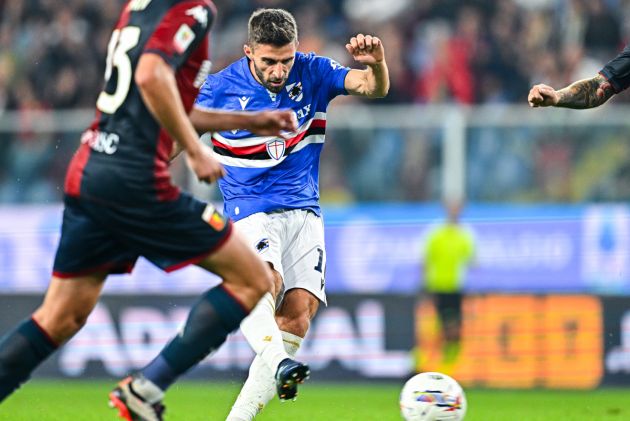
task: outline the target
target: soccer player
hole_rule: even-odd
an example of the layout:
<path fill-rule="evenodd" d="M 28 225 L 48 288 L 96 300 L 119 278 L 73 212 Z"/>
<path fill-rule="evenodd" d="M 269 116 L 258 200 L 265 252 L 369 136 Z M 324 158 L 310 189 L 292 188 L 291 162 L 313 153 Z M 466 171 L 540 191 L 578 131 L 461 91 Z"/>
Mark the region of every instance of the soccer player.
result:
<path fill-rule="evenodd" d="M 607 63 L 594 78 L 577 81 L 566 87 L 557 91 L 553 88 L 544 84 L 538 84 L 532 87 L 528 96 L 528 102 L 531 107 L 545 107 L 549 106 L 579 109 L 595 108 L 603 104 L 614 95 L 630 87 L 630 44 L 616 57 Z"/>
<path fill-rule="evenodd" d="M 209 148 L 200 142 L 187 114 L 207 73 L 208 43 L 207 34 L 215 14 L 214 7 L 209 0 L 160 1 L 132 0 L 125 5 L 109 43 L 104 89 L 98 97 L 95 121 L 81 138 L 81 144 L 69 166 L 66 179 L 62 232 L 54 264 L 53 275 L 43 303 L 32 315 L 0 340 L 0 402 L 25 382 L 36 367 L 81 328 L 95 305 L 108 274 L 129 272 L 140 255 L 167 272 L 191 264 L 195 264 L 222 277 L 222 284 L 205 292 L 192 308 L 184 328 L 142 372 L 142 376 L 124 381 L 110 397 L 127 420 L 162 420 L 163 407 L 160 402 L 164 391 L 182 374 L 219 346 L 271 287 L 273 280 L 268 267 L 242 238 L 233 233 L 232 224 L 211 206 L 179 191 L 171 182 L 168 163 L 176 141 L 185 154 L 187 162 L 199 179 L 210 183 L 223 176 L 223 169 Z M 266 135 L 276 135 L 297 127 L 291 110 L 246 114 L 206 113 L 208 124 L 220 130 L 244 128 Z"/>
<path fill-rule="evenodd" d="M 212 139 L 214 150 L 226 171 L 226 177 L 218 182 L 224 197 L 224 212 L 234 219 L 250 245 L 272 268 L 275 281 L 273 291 L 265 295 L 241 326 L 241 330 L 256 352 L 248 377 L 228 417 L 230 421 L 252 420 L 274 395 L 277 388 L 281 400 L 295 399 L 300 378 L 292 384 L 274 388 L 274 373 L 280 362 L 295 355 L 321 302 L 326 303 L 324 286 L 326 259 L 323 227 L 319 203 L 318 170 L 320 156 L 325 138 L 327 104 L 337 96 L 348 94 L 372 98 L 385 96 L 389 88 L 389 77 L 381 40 L 374 36 L 361 34 L 351 38 L 346 48 L 357 63 L 365 65 L 365 69 L 349 69 L 326 57 L 298 52 L 298 30 L 293 16 L 283 9 L 258 9 L 249 18 L 247 43 L 244 47 L 245 56 L 218 73 L 209 76 L 202 87 L 191 118 L 197 130 L 211 131 L 208 118 L 201 111 L 250 110 L 291 108 L 298 117 L 299 129 L 287 138 L 257 136 L 246 130 L 213 132 Z M 309 373 L 305 371 L 297 375 L 306 378 Z"/>

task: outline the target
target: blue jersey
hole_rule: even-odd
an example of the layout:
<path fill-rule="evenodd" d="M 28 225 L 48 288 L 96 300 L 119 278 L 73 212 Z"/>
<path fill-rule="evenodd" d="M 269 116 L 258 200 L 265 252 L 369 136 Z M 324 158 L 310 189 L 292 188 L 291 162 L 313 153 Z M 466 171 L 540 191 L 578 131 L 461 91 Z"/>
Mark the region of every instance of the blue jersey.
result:
<path fill-rule="evenodd" d="M 325 137 L 326 111 L 329 102 L 338 95 L 345 94 L 344 81 L 349 69 L 328 58 L 298 52 L 286 84 L 280 93 L 276 94 L 269 91 L 255 79 L 250 70 L 247 56 L 235 62 L 220 72 L 208 76 L 196 101 L 197 107 L 220 110 L 253 111 L 273 109 L 291 109 L 297 114 L 299 129 L 287 139 L 274 137 L 260 137 L 242 129 L 212 134 L 212 143 L 219 160 L 225 166 L 226 176 L 218 182 L 223 195 L 225 213 L 236 221 L 258 212 L 268 212 L 280 209 L 309 209 L 319 215 L 319 160 Z"/>

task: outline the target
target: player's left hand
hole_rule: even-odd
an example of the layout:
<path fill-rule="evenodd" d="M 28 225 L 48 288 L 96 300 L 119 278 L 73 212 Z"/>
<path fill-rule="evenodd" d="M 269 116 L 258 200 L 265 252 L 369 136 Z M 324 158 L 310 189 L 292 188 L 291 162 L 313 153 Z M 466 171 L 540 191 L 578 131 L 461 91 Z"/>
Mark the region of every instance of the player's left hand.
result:
<path fill-rule="evenodd" d="M 366 65 L 372 65 L 380 63 L 384 60 L 384 50 L 382 42 L 379 38 L 371 35 L 359 34 L 351 38 L 348 44 L 346 44 L 346 48 L 353 57 L 356 62 Z"/>

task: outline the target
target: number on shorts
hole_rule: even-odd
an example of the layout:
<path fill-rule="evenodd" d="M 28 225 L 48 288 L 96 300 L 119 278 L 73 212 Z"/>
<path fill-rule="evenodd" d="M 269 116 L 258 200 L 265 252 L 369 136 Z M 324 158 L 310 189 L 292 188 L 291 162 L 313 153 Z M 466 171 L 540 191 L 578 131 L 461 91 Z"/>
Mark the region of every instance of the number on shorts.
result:
<path fill-rule="evenodd" d="M 323 249 L 319 248 L 317 248 L 317 250 L 319 254 L 319 259 L 317 265 L 313 268 L 317 271 L 321 273 L 323 272 L 323 259 L 324 253 Z"/>
<path fill-rule="evenodd" d="M 109 81 L 114 66 L 117 70 L 117 81 L 115 90 L 113 94 L 109 94 L 103 90 L 100 94 L 96 104 L 98 109 L 103 112 L 109 114 L 113 114 L 122 104 L 126 98 L 130 88 L 133 75 L 131 61 L 127 53 L 138 44 L 140 36 L 140 28 L 131 26 L 120 29 L 113 30 L 112 36 L 108 45 L 108 53 L 106 61 L 105 82 Z"/>

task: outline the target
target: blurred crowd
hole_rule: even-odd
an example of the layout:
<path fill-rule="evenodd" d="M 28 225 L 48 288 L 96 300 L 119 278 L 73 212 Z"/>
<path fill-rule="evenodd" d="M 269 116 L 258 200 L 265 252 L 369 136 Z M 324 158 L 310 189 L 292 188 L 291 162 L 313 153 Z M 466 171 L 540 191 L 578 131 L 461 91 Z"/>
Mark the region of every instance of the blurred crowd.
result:
<path fill-rule="evenodd" d="M 390 95 L 379 103 L 461 104 L 523 103 L 531 83 L 543 82 L 559 88 L 578 78 L 593 76 L 607 60 L 613 57 L 630 38 L 630 0 L 258 0 L 215 0 L 219 13 L 212 35 L 213 72 L 241 57 L 249 13 L 257 7 L 283 7 L 293 12 L 299 24 L 300 51 L 312 51 L 334 58 L 346 65 L 353 65 L 344 47 L 349 37 L 359 32 L 375 34 L 384 40 L 392 82 Z M 28 123 L 49 109 L 92 108 L 101 86 L 107 42 L 123 1 L 71 0 L 0 0 L 0 113 L 6 110 L 18 110 L 23 131 L 15 135 L 0 131 L 0 201 L 30 201 L 53 200 L 59 198 L 59 185 L 52 181 L 61 173 L 66 160 L 52 157 L 59 147 L 59 134 L 41 135 L 28 132 Z M 366 199 L 360 189 L 369 190 L 369 186 L 354 187 L 348 180 L 347 196 L 355 200 Z M 426 199 L 425 188 L 393 199 Z M 384 138 L 400 137 L 400 132 L 379 135 Z M 332 146 L 331 157 L 345 152 Z"/>

